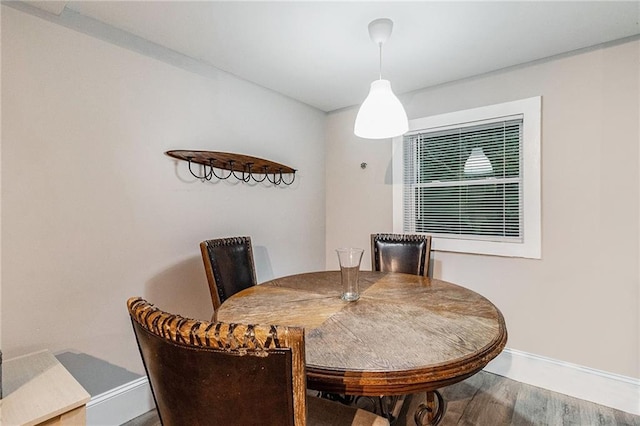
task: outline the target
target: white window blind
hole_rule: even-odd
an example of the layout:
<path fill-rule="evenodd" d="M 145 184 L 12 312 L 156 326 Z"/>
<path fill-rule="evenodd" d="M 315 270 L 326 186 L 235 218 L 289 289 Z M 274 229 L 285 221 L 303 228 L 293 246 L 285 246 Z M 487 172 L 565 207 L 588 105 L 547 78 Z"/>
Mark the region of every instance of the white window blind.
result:
<path fill-rule="evenodd" d="M 512 242 L 523 242 L 523 181 L 522 177 L 523 115 L 517 115 L 497 120 L 415 132 L 404 137 L 403 142 L 403 216 L 404 232 L 417 233 L 428 233 L 437 237 Z"/>

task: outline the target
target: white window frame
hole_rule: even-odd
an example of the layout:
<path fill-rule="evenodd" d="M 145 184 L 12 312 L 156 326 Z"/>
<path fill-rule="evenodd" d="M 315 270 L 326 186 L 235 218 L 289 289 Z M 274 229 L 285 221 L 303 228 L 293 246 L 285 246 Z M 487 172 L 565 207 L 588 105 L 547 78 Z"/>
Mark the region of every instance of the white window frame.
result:
<path fill-rule="evenodd" d="M 523 115 L 522 140 L 522 195 L 523 211 L 522 242 L 491 241 L 467 239 L 432 237 L 432 250 L 443 251 L 541 259 L 541 96 L 526 99 L 410 120 L 408 134 L 450 127 L 463 126 L 467 124 L 517 115 Z M 403 233 L 404 226 L 403 203 L 403 135 L 393 139 L 392 150 L 393 184 L 393 228 L 395 233 Z"/>

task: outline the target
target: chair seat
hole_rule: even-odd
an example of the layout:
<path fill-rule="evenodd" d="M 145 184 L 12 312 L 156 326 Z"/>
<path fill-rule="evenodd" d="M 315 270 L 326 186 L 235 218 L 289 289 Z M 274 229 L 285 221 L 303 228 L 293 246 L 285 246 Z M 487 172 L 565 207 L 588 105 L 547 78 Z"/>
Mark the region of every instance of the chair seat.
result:
<path fill-rule="evenodd" d="M 320 398 L 316 397 L 307 396 L 307 426 L 389 426 L 388 420 L 375 414 L 365 410 Z"/>

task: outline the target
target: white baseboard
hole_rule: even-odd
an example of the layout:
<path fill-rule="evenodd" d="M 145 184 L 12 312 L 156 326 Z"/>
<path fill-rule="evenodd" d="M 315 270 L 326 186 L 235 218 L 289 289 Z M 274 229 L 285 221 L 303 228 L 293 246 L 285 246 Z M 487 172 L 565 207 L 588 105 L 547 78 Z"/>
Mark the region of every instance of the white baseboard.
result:
<path fill-rule="evenodd" d="M 606 372 L 574 364 L 506 348 L 502 353 L 488 364 L 484 370 L 499 375 L 524 383 L 610 407 L 640 416 L 640 380 L 633 378 Z"/>
<path fill-rule="evenodd" d="M 153 398 L 147 377 L 145 376 L 91 398 L 87 406 L 87 426 L 115 426 L 120 425 L 155 408 Z"/>

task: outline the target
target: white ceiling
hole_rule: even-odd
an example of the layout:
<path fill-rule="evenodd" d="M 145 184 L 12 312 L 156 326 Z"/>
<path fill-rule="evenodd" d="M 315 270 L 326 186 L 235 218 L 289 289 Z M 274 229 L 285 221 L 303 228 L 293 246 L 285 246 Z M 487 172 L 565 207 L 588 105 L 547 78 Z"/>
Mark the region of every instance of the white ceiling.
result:
<path fill-rule="evenodd" d="M 614 2 L 532 2 L 299 2 L 123 1 L 68 1 L 64 13 L 79 13 L 186 55 L 325 111 L 329 111 L 361 103 L 367 93 L 371 82 L 378 77 L 378 48 L 368 37 L 367 25 L 374 19 L 386 16 L 394 21 L 394 32 L 384 48 L 383 77 L 390 80 L 395 92 L 399 94 L 464 78 L 640 34 L 640 1 Z"/>

